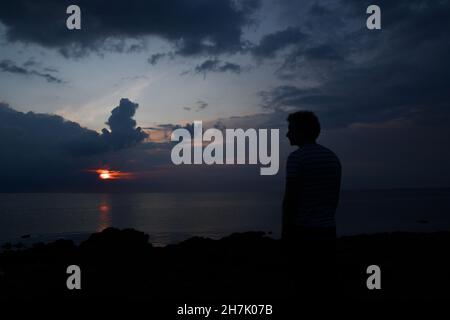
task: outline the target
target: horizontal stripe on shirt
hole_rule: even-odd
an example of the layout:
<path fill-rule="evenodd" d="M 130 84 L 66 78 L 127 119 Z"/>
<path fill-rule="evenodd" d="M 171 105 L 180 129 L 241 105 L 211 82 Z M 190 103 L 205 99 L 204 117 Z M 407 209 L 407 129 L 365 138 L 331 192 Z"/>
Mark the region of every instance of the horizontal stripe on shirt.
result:
<path fill-rule="evenodd" d="M 307 144 L 292 152 L 288 158 L 286 170 L 286 179 L 290 184 L 295 186 L 295 190 L 299 193 L 295 200 L 296 207 L 294 211 L 293 223 L 299 226 L 312 227 L 326 227 L 335 226 L 335 213 L 339 197 L 341 177 L 341 165 L 339 160 L 335 154 L 330 150 L 318 144 Z"/>

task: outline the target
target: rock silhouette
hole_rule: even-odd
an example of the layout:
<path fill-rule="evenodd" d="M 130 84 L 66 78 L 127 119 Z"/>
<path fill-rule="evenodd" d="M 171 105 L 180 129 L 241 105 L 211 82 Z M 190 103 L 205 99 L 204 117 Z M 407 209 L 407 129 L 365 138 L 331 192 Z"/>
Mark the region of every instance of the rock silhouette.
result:
<path fill-rule="evenodd" d="M 78 246 L 70 240 L 59 240 L 47 244 L 39 243 L 30 248 L 4 246 L 0 258 L 0 299 L 92 299 L 109 297 L 134 299 L 177 301 L 192 299 L 199 301 L 225 301 L 231 298 L 239 300 L 279 301 L 311 297 L 308 292 L 302 291 L 302 286 L 293 284 L 287 271 L 289 262 L 284 256 L 280 240 L 272 239 L 262 232 L 236 233 L 218 240 L 194 237 L 180 243 L 158 248 L 152 245 L 147 234 L 134 230 L 109 228 L 92 235 Z M 337 256 L 335 294 L 334 299 L 356 299 L 361 300 L 450 298 L 447 288 L 450 284 L 449 261 L 443 253 L 450 244 L 450 232 L 425 234 L 407 233 L 378 234 L 342 237 L 337 240 Z M 366 287 L 366 267 L 372 264 L 378 264 L 382 271 L 382 290 L 369 291 Z M 68 290 L 65 285 L 67 277 L 66 267 L 73 264 L 79 265 L 82 271 L 82 290 Z M 331 288 L 319 288 L 326 291 Z"/>

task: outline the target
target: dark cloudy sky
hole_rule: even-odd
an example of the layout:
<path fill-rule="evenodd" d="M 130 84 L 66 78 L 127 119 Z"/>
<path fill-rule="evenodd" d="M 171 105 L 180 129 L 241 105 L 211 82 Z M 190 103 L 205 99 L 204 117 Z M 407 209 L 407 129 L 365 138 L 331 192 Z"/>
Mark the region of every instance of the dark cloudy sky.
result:
<path fill-rule="evenodd" d="M 287 113 L 295 110 L 306 109 L 315 111 L 321 119 L 323 130 L 320 141 L 338 154 L 343 164 L 345 188 L 450 187 L 450 104 L 450 35 L 450 1 L 386 0 L 379 1 L 219 0 L 85 1 L 17 0 L 0 2 L 0 172 L 2 176 L 1 191 L 70 190 L 102 191 L 107 189 L 164 191 L 175 190 L 269 189 L 282 190 L 283 169 L 276 177 L 260 177 L 258 167 L 249 166 L 217 167 L 174 167 L 170 162 L 170 144 L 160 142 L 171 128 L 201 119 L 210 126 L 230 127 L 281 128 L 282 163 L 291 149 L 284 139 Z M 85 170 L 105 166 L 118 170 L 136 172 L 139 179 L 106 186 Z M 82 30 L 70 31 L 65 28 L 66 7 L 71 4 L 80 5 L 82 13 Z M 371 4 L 380 5 L 382 13 L 382 30 L 371 31 L 366 28 L 366 7 Z"/>

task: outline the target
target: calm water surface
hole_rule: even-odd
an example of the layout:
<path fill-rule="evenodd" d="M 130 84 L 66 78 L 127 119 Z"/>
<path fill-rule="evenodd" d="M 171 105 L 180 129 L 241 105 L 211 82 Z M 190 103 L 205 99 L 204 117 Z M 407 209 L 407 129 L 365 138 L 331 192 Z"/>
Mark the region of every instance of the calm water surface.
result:
<path fill-rule="evenodd" d="M 232 193 L 156 193 L 134 194 L 43 194 L 0 194 L 0 242 L 13 241 L 29 242 L 53 240 L 60 237 L 82 240 L 90 233 L 102 230 L 111 226 L 121 228 L 134 228 L 148 233 L 152 242 L 158 245 L 177 242 L 194 235 L 218 238 L 236 232 L 255 230 L 270 232 L 272 237 L 278 238 L 280 234 L 282 194 Z M 337 214 L 338 234 L 343 235 L 389 231 L 423 231 L 450 230 L 450 189 L 422 190 L 354 191 L 343 192 Z M 23 234 L 30 236 L 22 239 Z"/>

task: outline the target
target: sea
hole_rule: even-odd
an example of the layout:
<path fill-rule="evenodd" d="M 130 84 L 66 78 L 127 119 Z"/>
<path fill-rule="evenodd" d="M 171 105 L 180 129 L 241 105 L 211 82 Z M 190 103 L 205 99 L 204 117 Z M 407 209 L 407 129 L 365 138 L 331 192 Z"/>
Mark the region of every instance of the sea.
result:
<path fill-rule="evenodd" d="M 280 238 L 282 194 L 270 193 L 222 193 L 206 192 L 204 193 L 122 193 L 107 194 L 95 193 L 0 193 L 0 245 L 8 242 L 27 246 L 37 242 L 47 242 L 59 239 L 71 239 L 77 242 L 85 241 L 92 232 L 99 232 L 109 227 L 124 228 L 133 228 L 149 234 L 151 242 L 158 247 L 182 241 L 193 236 L 207 237 L 217 239 L 236 232 L 261 231 L 274 238 Z M 394 189 L 390 190 L 343 190 L 336 216 L 338 236 L 400 231 L 421 232 L 450 231 L 450 189 Z"/>

